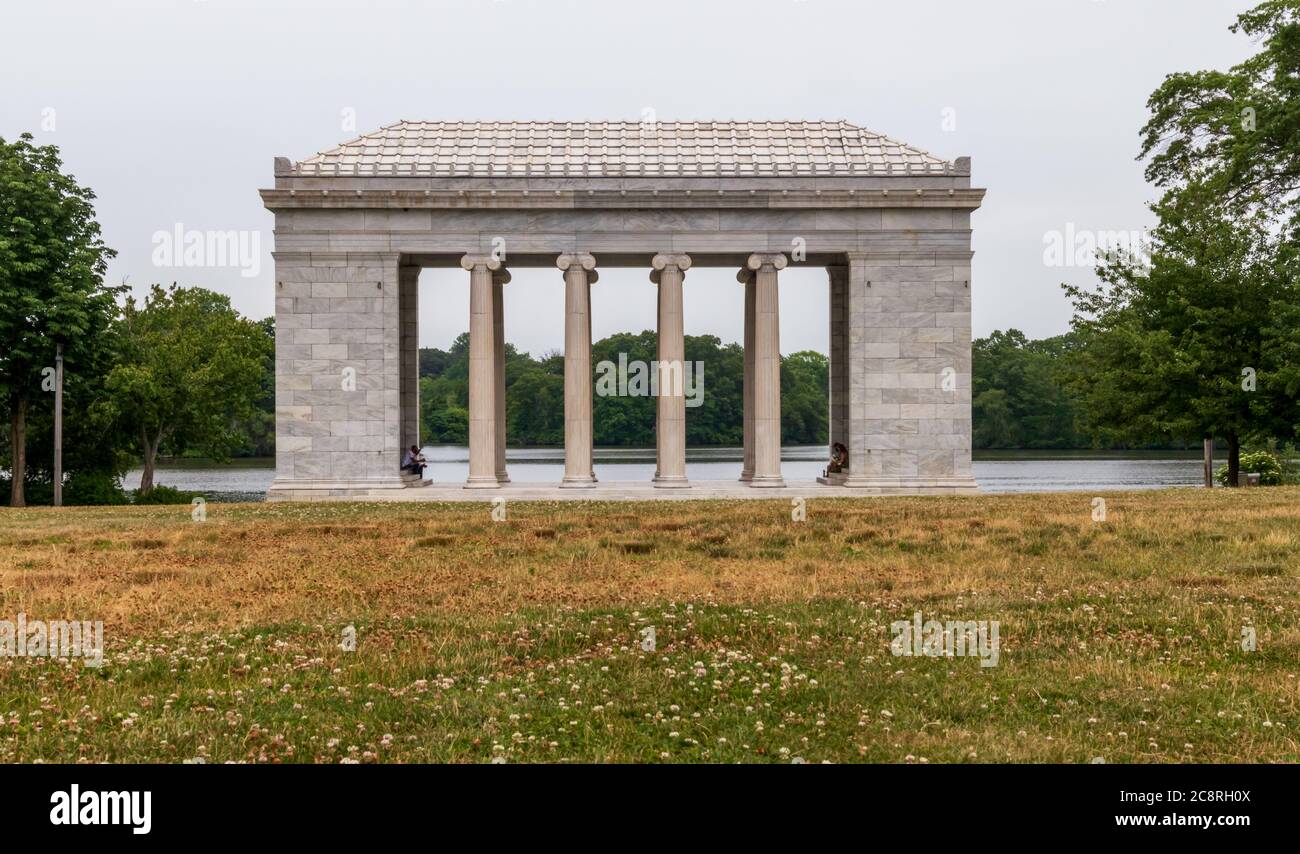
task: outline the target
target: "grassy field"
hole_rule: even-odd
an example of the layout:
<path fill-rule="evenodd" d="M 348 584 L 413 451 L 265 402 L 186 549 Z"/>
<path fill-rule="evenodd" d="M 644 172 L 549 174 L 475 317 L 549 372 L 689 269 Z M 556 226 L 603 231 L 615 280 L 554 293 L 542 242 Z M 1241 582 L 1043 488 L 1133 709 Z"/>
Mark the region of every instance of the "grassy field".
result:
<path fill-rule="evenodd" d="M 512 504 L 505 521 L 492 522 L 487 505 L 208 505 L 206 522 L 192 521 L 189 507 L 0 510 L 0 618 L 103 620 L 106 663 L 97 669 L 66 659 L 0 657 L 0 761 L 393 762 L 397 761 L 1052 762 L 1300 761 L 1300 488 L 1108 493 L 1105 521 L 1094 521 L 1090 494 L 809 501 L 806 521 L 792 521 L 789 502 L 598 504 Z M 977 657 L 892 656 L 890 625 L 919 611 L 928 619 L 997 620 L 1001 647 L 997 667 L 981 667 Z M 1257 649 L 1242 650 L 1243 626 L 1255 629 Z M 646 628 L 654 628 L 654 650 L 642 649 Z"/>

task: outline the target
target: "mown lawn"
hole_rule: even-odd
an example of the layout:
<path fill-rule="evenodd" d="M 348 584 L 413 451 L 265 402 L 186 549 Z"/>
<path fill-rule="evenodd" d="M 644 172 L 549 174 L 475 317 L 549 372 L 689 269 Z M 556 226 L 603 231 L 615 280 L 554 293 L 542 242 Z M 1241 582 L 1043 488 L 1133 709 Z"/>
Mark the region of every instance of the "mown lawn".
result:
<path fill-rule="evenodd" d="M 1300 488 L 1107 493 L 1105 521 L 1094 521 L 1091 494 L 809 500 L 806 521 L 792 521 L 789 502 L 512 503 L 506 521 L 493 522 L 488 505 L 208 505 L 206 522 L 192 521 L 189 506 L 0 510 L 0 618 L 104 620 L 107 662 L 98 669 L 73 660 L 0 657 L 0 761 L 367 761 L 1054 762 L 1300 761 Z M 918 611 L 927 619 L 998 620 L 1001 648 L 996 668 L 971 657 L 895 657 L 889 625 Z M 1242 650 L 1243 627 L 1254 628 L 1257 650 Z M 355 630 L 355 651 L 344 650 L 348 626 Z"/>

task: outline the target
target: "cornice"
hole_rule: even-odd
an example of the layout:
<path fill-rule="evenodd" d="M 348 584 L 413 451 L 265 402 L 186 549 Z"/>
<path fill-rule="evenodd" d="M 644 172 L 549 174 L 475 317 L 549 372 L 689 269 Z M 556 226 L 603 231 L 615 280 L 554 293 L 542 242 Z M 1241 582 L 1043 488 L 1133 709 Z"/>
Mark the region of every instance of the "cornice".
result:
<path fill-rule="evenodd" d="M 893 188 L 882 189 L 770 190 L 560 190 L 551 191 L 468 189 L 281 189 L 261 189 L 263 203 L 269 210 L 332 209 L 545 210 L 763 209 L 774 210 L 809 209 L 937 208 L 972 210 L 980 207 L 986 190 L 974 188 Z"/>

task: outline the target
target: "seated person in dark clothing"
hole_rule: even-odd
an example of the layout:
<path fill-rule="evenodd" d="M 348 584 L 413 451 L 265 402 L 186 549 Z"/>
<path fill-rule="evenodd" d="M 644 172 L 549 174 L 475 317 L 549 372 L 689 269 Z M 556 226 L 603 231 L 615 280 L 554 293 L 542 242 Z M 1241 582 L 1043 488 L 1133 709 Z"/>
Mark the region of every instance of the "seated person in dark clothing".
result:
<path fill-rule="evenodd" d="M 848 454 L 847 449 L 843 444 L 836 442 L 832 447 L 830 462 L 824 474 L 840 473 L 846 470 L 848 462 Z"/>
<path fill-rule="evenodd" d="M 423 472 L 426 466 L 426 461 L 418 446 L 412 445 L 404 457 L 402 463 L 402 470 L 423 476 Z"/>

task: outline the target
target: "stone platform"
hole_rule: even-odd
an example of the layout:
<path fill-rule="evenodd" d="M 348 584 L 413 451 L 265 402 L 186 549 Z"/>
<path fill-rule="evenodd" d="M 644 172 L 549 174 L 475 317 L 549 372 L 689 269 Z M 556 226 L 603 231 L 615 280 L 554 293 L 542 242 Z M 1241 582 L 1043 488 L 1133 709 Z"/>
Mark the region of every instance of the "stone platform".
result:
<path fill-rule="evenodd" d="M 959 494 L 973 495 L 979 492 L 973 481 L 937 481 L 921 484 L 851 488 L 821 483 L 811 480 L 788 480 L 785 486 L 756 488 L 732 480 L 720 481 L 695 481 L 687 488 L 659 488 L 645 481 L 603 481 L 590 488 L 564 488 L 548 483 L 507 483 L 496 489 L 466 489 L 463 483 L 426 483 L 408 488 L 362 490 L 300 489 L 277 489 L 268 494 L 268 501 L 288 501 L 309 500 L 399 502 L 490 502 L 499 497 L 511 501 L 620 501 L 741 499 L 848 498 L 886 495 Z"/>

